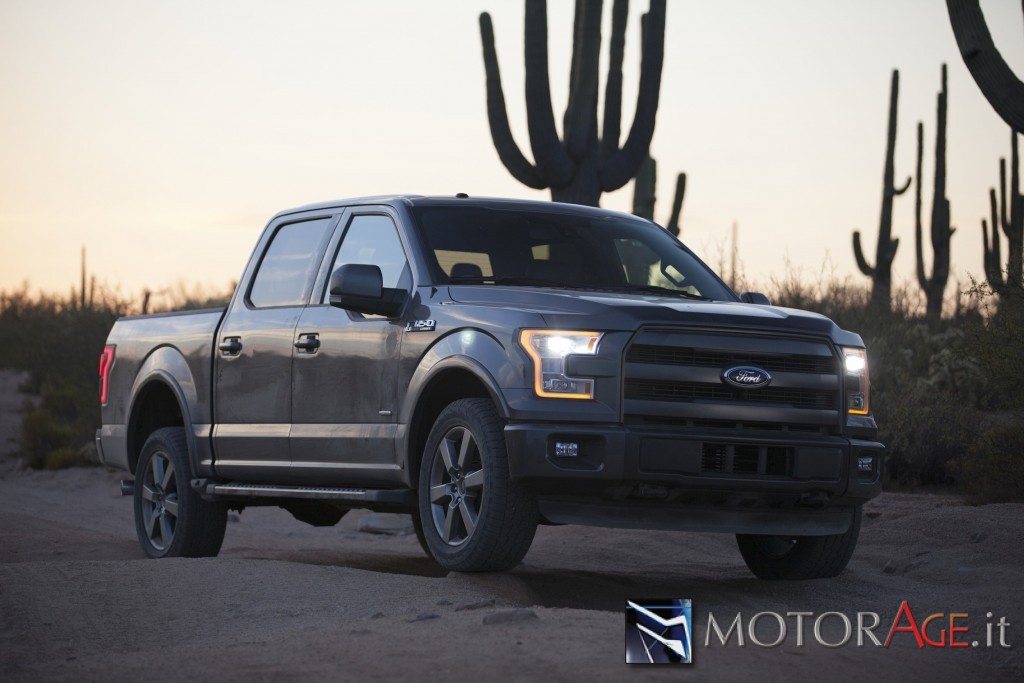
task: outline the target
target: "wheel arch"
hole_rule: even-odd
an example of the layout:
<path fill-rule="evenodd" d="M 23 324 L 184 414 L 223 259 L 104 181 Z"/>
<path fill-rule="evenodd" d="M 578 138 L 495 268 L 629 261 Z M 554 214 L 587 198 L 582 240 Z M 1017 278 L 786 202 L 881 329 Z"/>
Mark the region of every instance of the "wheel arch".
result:
<path fill-rule="evenodd" d="M 477 360 L 464 356 L 451 356 L 440 361 L 430 368 L 430 372 L 421 378 L 416 384 L 415 398 L 406 402 L 409 413 L 403 421 L 407 426 L 401 448 L 404 455 L 404 463 L 409 485 L 415 489 L 419 473 L 419 464 L 430 430 L 443 409 L 452 402 L 464 398 L 486 398 L 492 401 L 503 419 L 509 419 L 509 409 L 497 382 L 488 370 Z"/>
<path fill-rule="evenodd" d="M 152 432 L 163 427 L 180 427 L 184 429 L 193 474 L 197 469 L 197 450 L 190 407 L 196 405 L 195 385 L 185 359 L 176 348 L 165 346 L 154 351 L 142 365 L 132 389 L 126 429 L 126 445 L 127 465 L 133 474 L 145 441 Z"/>

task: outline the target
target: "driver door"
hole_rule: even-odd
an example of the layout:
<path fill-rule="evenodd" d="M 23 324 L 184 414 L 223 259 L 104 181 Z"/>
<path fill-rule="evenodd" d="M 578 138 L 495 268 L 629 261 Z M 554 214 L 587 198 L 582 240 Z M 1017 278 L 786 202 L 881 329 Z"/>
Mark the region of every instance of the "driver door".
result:
<path fill-rule="evenodd" d="M 294 357 L 292 389 L 291 475 L 298 480 L 328 483 L 385 484 L 396 482 L 401 473 L 394 446 L 396 431 L 396 389 L 400 348 L 404 325 L 400 320 L 348 311 L 328 305 L 327 283 L 302 313 L 295 329 L 296 341 L 307 348 L 299 349 Z M 384 287 L 411 289 L 411 272 L 394 217 L 384 209 L 356 208 L 343 218 L 339 228 L 343 233 L 325 278 L 343 264 L 372 264 L 381 268 Z"/>

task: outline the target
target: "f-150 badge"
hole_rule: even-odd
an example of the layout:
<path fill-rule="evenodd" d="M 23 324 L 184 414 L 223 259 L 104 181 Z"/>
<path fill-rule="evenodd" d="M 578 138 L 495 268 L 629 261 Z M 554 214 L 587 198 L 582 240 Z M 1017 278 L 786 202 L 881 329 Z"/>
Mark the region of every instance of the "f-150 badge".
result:
<path fill-rule="evenodd" d="M 435 330 L 436 326 L 436 321 L 432 319 L 428 319 L 424 320 L 416 320 L 407 324 L 405 330 L 406 332 L 429 331 Z"/>

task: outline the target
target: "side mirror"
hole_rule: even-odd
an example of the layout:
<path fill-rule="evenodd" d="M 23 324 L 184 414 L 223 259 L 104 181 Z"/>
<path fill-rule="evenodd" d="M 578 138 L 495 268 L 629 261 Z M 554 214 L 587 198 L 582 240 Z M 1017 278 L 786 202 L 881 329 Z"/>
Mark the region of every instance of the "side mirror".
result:
<path fill-rule="evenodd" d="M 379 266 L 370 264 L 344 264 L 332 273 L 329 289 L 330 293 L 329 302 L 332 306 L 364 314 L 394 316 L 401 310 L 406 294 L 404 290 L 383 287 L 382 273 Z"/>
<path fill-rule="evenodd" d="M 748 291 L 743 293 L 739 296 L 742 302 L 750 304 L 763 305 L 771 305 L 771 302 L 765 294 L 758 292 L 752 292 Z"/>

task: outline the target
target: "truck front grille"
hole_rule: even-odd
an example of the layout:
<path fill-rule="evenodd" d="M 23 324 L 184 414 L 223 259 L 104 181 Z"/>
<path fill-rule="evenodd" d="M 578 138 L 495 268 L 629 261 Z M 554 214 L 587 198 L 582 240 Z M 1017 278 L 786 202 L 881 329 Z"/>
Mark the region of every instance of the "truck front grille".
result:
<path fill-rule="evenodd" d="M 777 356 L 720 352 L 716 351 L 691 348 L 679 348 L 640 344 L 633 344 L 627 355 L 627 362 L 651 363 L 669 365 L 684 365 L 725 368 L 741 365 L 755 365 L 770 371 L 813 373 L 827 373 L 834 372 L 834 359 L 829 357 L 793 355 L 789 356 Z"/>
<path fill-rule="evenodd" d="M 636 335 L 625 353 L 623 397 L 625 423 L 698 429 L 706 425 L 729 425 L 748 430 L 780 430 L 805 433 L 829 433 L 839 429 L 841 394 L 841 380 L 839 359 L 830 343 L 822 339 L 710 331 L 704 332 L 673 328 L 644 328 Z M 771 384 L 761 388 L 736 388 L 721 381 L 723 371 L 739 365 L 751 365 L 768 371 L 772 376 Z M 732 467 L 753 468 L 754 455 L 741 453 L 739 459 L 731 458 Z M 765 454 L 760 454 L 759 468 L 763 470 Z"/>
<path fill-rule="evenodd" d="M 835 405 L 835 391 L 826 391 L 769 387 L 757 390 L 734 389 L 723 384 L 718 386 L 689 382 L 626 380 L 625 399 L 668 401 L 693 401 L 699 399 L 753 403 L 769 403 L 792 406 L 799 408 L 829 408 Z"/>

